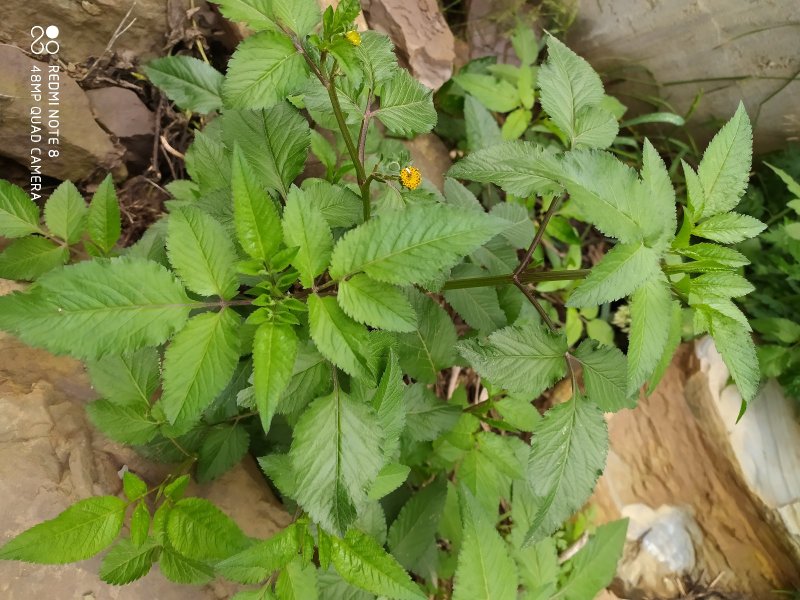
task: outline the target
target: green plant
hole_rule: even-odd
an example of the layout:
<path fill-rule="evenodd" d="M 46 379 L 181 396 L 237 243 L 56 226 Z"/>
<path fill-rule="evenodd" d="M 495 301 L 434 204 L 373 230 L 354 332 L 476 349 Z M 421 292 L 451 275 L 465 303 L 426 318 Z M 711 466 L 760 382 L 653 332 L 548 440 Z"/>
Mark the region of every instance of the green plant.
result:
<path fill-rule="evenodd" d="M 747 260 L 724 244 L 759 232 L 758 221 L 732 212 L 745 188 L 750 162 L 750 124 L 742 107 L 711 143 L 697 171 L 685 166 L 690 186 L 678 233 L 675 194 L 663 161 L 647 142 L 639 174 L 602 149 L 614 140 L 618 122 L 606 109 L 601 81 L 585 62 L 552 37 L 537 89 L 549 126 L 567 145 L 563 151 L 518 141 L 478 149 L 452 168 L 443 197 L 420 187 L 397 142 L 380 135 L 375 120 L 391 135 L 408 136 L 431 130 L 436 119 L 430 92 L 397 67 L 390 40 L 376 32 L 353 33 L 356 0 L 319 14 L 315 0 L 219 1 L 222 13 L 259 31 L 239 46 L 224 76 L 196 59 L 174 56 L 153 62 L 146 72 L 181 108 L 218 113 L 185 154 L 190 180 L 171 182 L 169 212 L 134 247 L 62 268 L 37 268 L 29 290 L 0 298 L 0 326 L 31 344 L 84 359 L 101 398 L 88 406 L 89 417 L 107 436 L 179 465 L 174 475 L 152 487 L 129 472 L 123 478 L 125 497 L 89 498 L 4 544 L 0 557 L 43 563 L 79 561 L 112 546 L 100 566 L 103 580 L 122 585 L 143 576 L 156 561 L 167 578 L 180 583 L 203 583 L 216 576 L 259 587 L 236 598 L 399 598 L 517 598 L 592 598 L 611 578 L 625 539 L 626 521 L 599 526 L 584 548 L 560 565 L 555 531 L 586 502 L 605 463 L 608 441 L 603 412 L 634 406 L 642 384 L 656 385 L 677 346 L 681 302 L 693 312 L 697 328 L 712 333 L 746 401 L 754 395 L 759 373 L 747 322 L 729 299 L 751 289 L 737 271 Z M 198 480 L 210 480 L 240 460 L 250 446 L 296 519 L 269 540 L 252 540 L 207 500 L 183 497 L 192 468 Z M 588 339 L 574 349 L 541 301 L 540 287 L 551 281 L 568 282 L 568 307 L 587 310 L 630 296 L 631 324 L 628 354 Z M 614 244 L 595 268 L 545 270 L 533 261 L 556 212 L 566 200 Z M 0 186 L 0 230 L 6 236 L 36 240 L 41 236 L 38 209 L 19 187 Z M 536 228 L 523 207 L 499 202 L 489 213 L 455 177 L 493 184 L 538 208 Z M 80 207 L 50 218 L 45 207 L 47 227 L 76 244 L 85 225 Z M 531 400 L 567 376 L 573 397 L 540 415 Z M 311 150 L 325 167 L 327 179 L 293 184 Z M 445 385 L 439 372 L 458 365 L 475 370 L 481 383 Z M 118 218 L 109 206 L 98 239 L 111 240 Z M 307 117 L 329 132 L 313 133 Z M 128 515 L 129 534 L 116 542 Z"/>

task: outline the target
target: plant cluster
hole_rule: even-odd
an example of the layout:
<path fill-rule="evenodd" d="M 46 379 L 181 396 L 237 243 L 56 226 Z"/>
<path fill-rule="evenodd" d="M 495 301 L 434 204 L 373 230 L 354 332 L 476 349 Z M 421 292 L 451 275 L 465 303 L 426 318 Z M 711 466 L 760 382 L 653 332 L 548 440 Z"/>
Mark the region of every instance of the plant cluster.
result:
<path fill-rule="evenodd" d="M 605 150 L 617 136 L 618 124 L 596 72 L 562 43 L 549 37 L 546 60 L 526 89 L 525 106 L 564 142 L 561 149 L 516 140 L 476 149 L 451 169 L 442 194 L 425 187 L 396 139 L 430 131 L 437 122 L 431 92 L 398 67 L 390 39 L 375 32 L 354 32 L 358 1 L 346 0 L 320 14 L 315 0 L 217 0 L 223 14 L 257 31 L 238 46 L 225 75 L 193 57 L 172 56 L 153 62 L 146 72 L 182 109 L 215 114 L 185 155 L 189 179 L 169 183 L 168 213 L 132 248 L 115 249 L 119 220 L 111 183 L 105 182 L 88 209 L 67 183 L 47 201 L 43 228 L 38 208 L 22 190 L 6 182 L 0 186 L 0 234 L 17 239 L 0 259 L 7 273 L 35 281 L 26 291 L 0 298 L 0 326 L 30 344 L 84 359 L 101 398 L 86 407 L 93 422 L 109 437 L 180 465 L 173 476 L 153 487 L 129 472 L 123 478 L 125 498 L 106 496 L 81 500 L 57 517 L 23 532 L 0 548 L 0 557 L 48 564 L 83 560 L 108 548 L 99 573 L 109 583 L 125 584 L 144 576 L 155 562 L 170 581 L 199 584 L 218 576 L 259 588 L 238 593 L 236 599 L 340 598 L 591 598 L 610 581 L 625 539 L 626 521 L 600 526 L 578 552 L 560 558 L 554 533 L 586 502 L 604 466 L 609 439 L 603 413 L 633 407 L 643 385 L 655 386 L 679 342 L 681 305 L 692 310 L 696 329 L 713 335 L 746 401 L 754 395 L 760 377 L 748 323 L 730 299 L 752 290 L 738 271 L 748 260 L 727 245 L 759 233 L 760 223 L 733 211 L 745 189 L 751 158 L 751 126 L 742 107 L 712 141 L 696 171 L 685 165 L 689 194 L 680 211 L 667 169 L 651 144 L 645 143 L 639 173 Z M 252 539 L 207 500 L 183 497 L 191 471 L 200 480 L 212 479 L 239 461 L 249 449 L 260 456 L 259 463 L 296 517 L 289 527 L 267 540 Z M 575 347 L 541 296 L 544 283 L 566 282 L 567 306 L 584 312 L 629 297 L 631 318 L 627 353 L 589 339 Z M 565 205 L 607 237 L 611 248 L 591 270 L 574 263 L 548 270 L 535 257 Z M 572 396 L 541 415 L 531 401 L 566 377 Z M 458 179 L 495 184 L 507 194 L 488 210 Z M 310 152 L 319 157 L 327 176 L 294 184 Z M 441 370 L 467 366 L 480 376 L 480 385 L 444 381 Z M 98 257 L 61 267 L 78 243 Z"/>

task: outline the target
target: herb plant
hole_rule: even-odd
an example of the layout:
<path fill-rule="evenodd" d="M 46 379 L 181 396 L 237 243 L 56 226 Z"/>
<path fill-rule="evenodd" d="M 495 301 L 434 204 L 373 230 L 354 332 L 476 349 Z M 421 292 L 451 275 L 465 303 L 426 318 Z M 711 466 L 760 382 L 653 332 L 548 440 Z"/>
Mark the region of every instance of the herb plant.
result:
<path fill-rule="evenodd" d="M 692 311 L 696 328 L 712 334 L 746 401 L 753 397 L 760 375 L 748 323 L 730 299 L 752 289 L 737 271 L 748 261 L 726 245 L 757 234 L 763 225 L 732 210 L 744 191 L 751 160 L 751 127 L 742 107 L 711 143 L 696 171 L 685 164 L 689 200 L 678 204 L 666 167 L 651 144 L 645 142 L 640 173 L 605 151 L 618 132 L 617 118 L 607 108 L 601 80 L 588 64 L 553 37 L 547 40 L 548 57 L 537 76 L 538 105 L 527 103 L 564 142 L 563 150 L 515 140 L 478 149 L 452 167 L 442 196 L 424 185 L 396 138 L 430 131 L 437 120 L 430 92 L 397 65 L 390 40 L 379 33 L 353 31 L 359 2 L 348 0 L 320 15 L 315 0 L 218 1 L 223 14 L 258 31 L 239 45 L 224 76 L 199 60 L 175 55 L 152 62 L 146 73 L 183 109 L 215 114 L 185 155 L 190 179 L 171 182 L 168 214 L 129 249 L 114 249 L 120 223 L 111 183 L 106 181 L 88 208 L 66 183 L 45 204 L 45 226 L 31 198 L 9 182 L 0 186 L 0 233 L 16 239 L 0 258 L 5 275 L 35 281 L 26 291 L 0 298 L 0 326 L 28 343 L 85 360 L 101 399 L 87 405 L 90 418 L 105 435 L 179 466 L 174 475 L 153 486 L 126 472 L 123 498 L 107 496 L 81 500 L 57 517 L 23 532 L 0 548 L 0 557 L 42 563 L 81 561 L 108 548 L 99 575 L 110 584 L 125 584 L 145 575 L 155 563 L 172 582 L 199 584 L 218 576 L 259 588 L 238 593 L 236 599 L 343 598 L 591 598 L 610 581 L 625 539 L 626 521 L 600 526 L 583 548 L 560 561 L 554 533 L 586 502 L 604 466 L 609 441 L 603 413 L 635 406 L 641 386 L 659 381 L 679 341 L 681 305 Z M 249 447 L 295 517 L 291 525 L 268 540 L 254 540 L 207 500 L 183 497 L 191 473 L 205 482 L 239 462 Z M 569 308 L 588 310 L 628 297 L 632 310 L 627 352 L 588 339 L 575 347 L 554 321 L 554 306 L 543 307 L 540 285 L 566 281 Z M 544 269 L 534 258 L 559 208 L 568 202 L 613 245 L 595 268 Z M 538 208 L 535 223 L 511 202 L 498 202 L 489 213 L 459 179 L 493 184 Z M 541 415 L 531 402 L 565 377 L 572 397 Z M 327 177 L 294 184 L 311 152 L 319 158 Z M 80 244 L 96 258 L 61 267 Z M 473 369 L 481 381 L 460 382 L 455 367 Z"/>

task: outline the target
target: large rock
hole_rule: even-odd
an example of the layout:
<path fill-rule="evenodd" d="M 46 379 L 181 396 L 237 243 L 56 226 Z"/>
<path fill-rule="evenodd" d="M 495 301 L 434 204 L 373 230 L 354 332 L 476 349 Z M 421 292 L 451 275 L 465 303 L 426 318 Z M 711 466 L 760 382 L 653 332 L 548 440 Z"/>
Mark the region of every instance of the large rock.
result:
<path fill-rule="evenodd" d="M 371 28 L 388 34 L 396 45 L 401 60 L 405 61 L 414 76 L 431 89 L 436 90 L 451 77 L 455 58 L 454 38 L 440 10 L 436 0 L 362 0 L 362 6 L 368 22 Z"/>
<path fill-rule="evenodd" d="M 11 46 L 0 45 L 0 64 L 4 65 L 0 73 L 0 154 L 26 166 L 30 166 L 32 161 L 32 147 L 39 147 L 44 157 L 39 164 L 42 174 L 59 179 L 85 180 L 98 173 L 118 168 L 123 151 L 95 121 L 86 94 L 64 71 L 59 72 L 58 106 L 51 106 L 46 91 L 38 102 L 31 96 L 31 75 L 36 74 L 44 75 L 47 82 L 48 64 L 30 59 L 18 49 Z M 46 124 L 49 110 L 59 110 L 58 116 L 59 144 L 49 146 L 46 141 L 49 129 Z M 31 142 L 32 124 L 31 110 L 42 109 L 44 118 L 41 143 Z M 59 155 L 55 159 L 45 156 L 50 149 L 58 149 Z M 33 74 L 34 68 L 41 70 Z"/>
<path fill-rule="evenodd" d="M 134 24 L 115 40 L 113 47 L 114 51 L 144 60 L 158 56 L 162 53 L 170 27 L 170 16 L 174 22 L 183 16 L 189 4 L 188 0 L 142 0 L 130 1 L 108 0 L 51 0 L 47 2 L 0 2 L 0 42 L 12 44 L 22 48 L 29 48 L 33 40 L 30 33 L 33 26 L 47 27 L 53 25 L 58 26 L 59 57 L 67 62 L 80 63 L 91 57 L 100 57 L 128 11 L 133 6 L 128 22 L 135 18 Z"/>
<path fill-rule="evenodd" d="M 96 397 L 79 362 L 25 346 L 13 337 L 0 333 L 0 457 L 0 544 L 25 529 L 56 515 L 77 500 L 93 495 L 121 493 L 120 471 L 124 466 L 156 485 L 168 471 L 167 466 L 150 462 L 96 432 L 85 418 L 84 403 Z M 118 587 L 103 584 L 97 574 L 101 559 L 95 558 L 78 564 L 45 566 L 9 561 L 0 561 L 0 596 L 5 600 L 55 599 L 62 600 L 141 600 L 146 597 L 161 600 L 216 600 L 231 596 L 232 587 L 216 582 L 202 588 L 176 585 L 168 581 L 155 569 L 144 578 L 128 586 Z M 251 536 L 268 537 L 290 522 L 290 517 L 277 503 L 252 460 L 248 460 L 212 483 L 190 487 L 188 494 L 206 497 L 216 503 Z M 1 281 L 0 294 L 14 288 Z"/>
<path fill-rule="evenodd" d="M 714 129 L 698 127 L 714 118 L 728 119 L 742 99 L 756 125 L 755 146 L 758 151 L 766 151 L 780 147 L 800 134 L 800 104 L 797 99 L 800 88 L 800 36 L 797 29 L 798 3 L 792 0 L 761 2 L 743 0 L 581 0 L 576 24 L 570 31 L 569 41 L 572 47 L 596 67 L 609 71 L 619 84 L 611 87 L 610 92 L 624 92 L 623 102 L 631 102 L 632 94 L 662 96 L 682 114 L 689 109 L 698 93 L 703 93 L 692 121 L 695 133 L 707 139 Z"/>

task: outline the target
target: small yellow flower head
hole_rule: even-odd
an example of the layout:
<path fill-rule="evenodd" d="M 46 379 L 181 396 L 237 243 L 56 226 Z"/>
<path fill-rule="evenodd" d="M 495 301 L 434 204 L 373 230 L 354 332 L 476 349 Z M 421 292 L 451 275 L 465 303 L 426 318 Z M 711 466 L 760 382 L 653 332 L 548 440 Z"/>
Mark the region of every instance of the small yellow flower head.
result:
<path fill-rule="evenodd" d="M 362 42 L 360 34 L 356 30 L 352 30 L 345 33 L 345 38 L 354 46 L 359 46 Z"/>
<path fill-rule="evenodd" d="M 416 189 L 420 184 L 422 180 L 421 173 L 416 167 L 410 166 L 403 168 L 400 172 L 400 180 L 403 186 L 411 190 Z"/>

